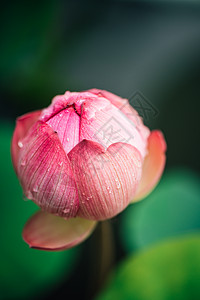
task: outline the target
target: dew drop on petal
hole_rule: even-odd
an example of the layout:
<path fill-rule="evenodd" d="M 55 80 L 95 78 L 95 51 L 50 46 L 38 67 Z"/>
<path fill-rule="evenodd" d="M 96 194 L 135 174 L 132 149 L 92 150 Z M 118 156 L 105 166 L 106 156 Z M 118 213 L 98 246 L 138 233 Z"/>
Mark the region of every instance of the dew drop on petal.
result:
<path fill-rule="evenodd" d="M 21 149 L 23 147 L 23 143 L 20 141 L 18 141 L 18 145 Z"/>
<path fill-rule="evenodd" d="M 38 186 L 37 186 L 33 188 L 33 192 L 37 193 L 38 191 Z"/>
<path fill-rule="evenodd" d="M 64 209 L 63 212 L 64 213 L 66 214 L 70 212 L 70 209 Z"/>
<path fill-rule="evenodd" d="M 24 161 L 21 162 L 21 166 L 23 166 L 24 167 L 26 163 L 25 159 Z"/>

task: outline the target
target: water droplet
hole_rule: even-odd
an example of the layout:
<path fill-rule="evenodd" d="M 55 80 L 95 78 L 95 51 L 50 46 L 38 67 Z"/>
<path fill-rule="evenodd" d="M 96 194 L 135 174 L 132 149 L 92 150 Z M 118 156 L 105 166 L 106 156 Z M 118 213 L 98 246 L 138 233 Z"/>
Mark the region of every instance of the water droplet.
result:
<path fill-rule="evenodd" d="M 38 186 L 37 186 L 33 188 L 33 192 L 37 193 L 38 191 Z"/>
<path fill-rule="evenodd" d="M 20 141 L 18 141 L 18 145 L 21 149 L 23 147 L 23 143 Z"/>
<path fill-rule="evenodd" d="M 63 213 L 69 213 L 70 211 L 70 209 L 65 209 L 64 208 Z"/>
<path fill-rule="evenodd" d="M 62 113 L 60 113 L 59 116 L 62 117 Z"/>
<path fill-rule="evenodd" d="M 110 190 L 110 187 L 108 185 L 107 190 Z"/>
<path fill-rule="evenodd" d="M 120 185 L 116 185 L 118 186 L 115 188 L 120 189 Z"/>
<path fill-rule="evenodd" d="M 83 202 L 82 200 L 82 204 L 85 204 L 84 200 Z"/>
<path fill-rule="evenodd" d="M 69 138 L 67 138 L 68 143 L 69 142 Z"/>
<path fill-rule="evenodd" d="M 63 162 L 59 162 L 58 165 L 61 166 L 63 165 Z"/>
<path fill-rule="evenodd" d="M 26 162 L 25 160 L 21 162 L 21 166 L 25 166 Z"/>
<path fill-rule="evenodd" d="M 113 193 L 111 192 L 113 191 L 109 191 L 109 194 Z"/>

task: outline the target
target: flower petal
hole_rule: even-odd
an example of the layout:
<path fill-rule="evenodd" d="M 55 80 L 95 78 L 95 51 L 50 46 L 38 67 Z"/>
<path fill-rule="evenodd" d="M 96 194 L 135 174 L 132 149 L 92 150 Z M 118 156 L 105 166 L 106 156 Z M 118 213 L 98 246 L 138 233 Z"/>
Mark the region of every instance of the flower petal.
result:
<path fill-rule="evenodd" d="M 17 164 L 20 147 L 22 146 L 21 140 L 23 139 L 32 125 L 36 122 L 39 117 L 41 113 L 41 110 L 39 110 L 29 113 L 28 113 L 20 117 L 16 120 L 16 125 L 13 136 L 12 141 L 11 148 L 11 152 L 13 164 L 14 168 L 17 174 Z"/>
<path fill-rule="evenodd" d="M 125 114 L 110 103 L 110 101 L 102 97 L 97 98 L 89 99 L 82 105 L 81 123 L 80 134 L 80 141 L 84 139 L 89 140 L 100 143 L 106 150 L 111 144 L 120 142 L 127 143 L 137 148 L 143 157 L 146 155 L 146 151 L 147 139 L 143 139 L 143 138 L 140 132 L 133 122 L 128 119 Z"/>
<path fill-rule="evenodd" d="M 76 215 L 78 208 L 78 195 L 76 183 L 71 169 L 70 162 L 64 151 L 58 136 L 49 125 L 41 121 L 37 121 L 32 127 L 24 139 L 22 140 L 23 146 L 20 150 L 19 154 L 18 171 L 19 177 L 24 191 L 27 198 L 31 199 L 43 209 L 51 213 L 57 214 L 64 217 L 73 217 Z"/>
<path fill-rule="evenodd" d="M 109 100 L 114 106 L 118 108 L 118 110 L 125 114 L 128 119 L 132 122 L 140 133 L 142 138 L 143 138 L 145 142 L 150 133 L 149 129 L 144 125 L 142 119 L 139 115 L 137 111 L 130 105 L 128 99 L 122 98 L 112 93 L 105 90 L 93 89 L 91 89 L 87 91 L 101 97 L 103 97 Z"/>
<path fill-rule="evenodd" d="M 166 145 L 164 137 L 161 131 L 155 130 L 156 131 L 152 131 L 149 137 L 148 142 L 148 153 L 144 160 L 142 172 L 142 177 L 135 197 L 132 202 L 136 202 L 145 197 L 153 190 L 157 184 L 163 172 L 165 164 L 166 158 L 165 154 L 166 150 Z"/>
<path fill-rule="evenodd" d="M 79 208 L 78 215 L 87 219 L 101 220 L 113 217 L 123 210 L 134 196 L 141 177 L 142 165 L 142 159 L 138 150 L 134 147 L 128 144 L 120 143 L 112 144 L 106 151 L 103 146 L 95 142 L 84 140 L 68 153 L 77 184 L 79 195 Z"/>
<path fill-rule="evenodd" d="M 23 231 L 23 238 L 26 243 L 32 248 L 44 250 L 55 251 L 61 250 L 68 249 L 75 246 L 83 241 L 91 234 L 95 227 L 96 223 L 97 222 L 89 220 L 78 218 L 72 218 L 68 220 L 53 215 L 43 211 L 39 211 L 30 218 L 26 224 Z"/>
<path fill-rule="evenodd" d="M 52 127 L 54 131 L 56 131 L 60 140 L 62 144 L 62 146 L 65 151 L 65 153 L 68 153 L 75 146 L 79 143 L 79 138 L 80 122 L 80 118 L 73 108 L 69 107 L 56 114 L 47 121 L 45 122 Z"/>

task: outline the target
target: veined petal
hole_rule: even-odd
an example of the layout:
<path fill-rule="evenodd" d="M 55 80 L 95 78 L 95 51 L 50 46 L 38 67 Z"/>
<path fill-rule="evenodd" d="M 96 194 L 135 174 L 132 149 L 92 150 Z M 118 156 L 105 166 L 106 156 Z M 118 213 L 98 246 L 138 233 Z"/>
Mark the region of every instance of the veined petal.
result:
<path fill-rule="evenodd" d="M 122 98 L 112 93 L 105 90 L 93 89 L 91 89 L 87 91 L 91 93 L 100 97 L 103 97 L 109 100 L 114 106 L 118 108 L 118 110 L 122 113 L 134 124 L 141 136 L 144 139 L 145 143 L 150 133 L 150 130 L 144 125 L 142 120 L 138 113 L 129 103 L 128 99 Z"/>
<path fill-rule="evenodd" d="M 78 193 L 74 177 L 71 169 L 70 162 L 64 151 L 58 136 L 49 125 L 41 121 L 37 121 L 32 127 L 22 142 L 24 146 L 20 150 L 19 154 L 18 171 L 19 177 L 25 194 L 27 198 L 31 199 L 43 209 L 46 211 L 68 218 L 76 215 L 78 208 Z"/>
<path fill-rule="evenodd" d="M 142 158 L 138 150 L 134 147 L 128 144 L 119 143 L 113 144 L 105 151 L 103 146 L 95 142 L 85 140 L 80 143 L 68 154 L 77 184 L 79 195 L 79 208 L 78 215 L 87 219 L 101 220 L 113 217 L 123 210 L 134 196 L 141 177 Z"/>
<path fill-rule="evenodd" d="M 158 182 L 159 181 L 164 169 L 166 158 L 165 151 L 166 153 L 166 143 L 163 135 L 161 131 L 155 130 L 156 131 L 152 131 L 149 137 L 148 142 L 148 153 L 144 160 L 142 171 L 142 176 L 138 189 L 134 198 L 132 202 L 135 202 L 140 200 L 145 197 L 154 189 Z"/>
<path fill-rule="evenodd" d="M 29 113 L 28 113 L 18 118 L 16 122 L 16 125 L 12 139 L 11 150 L 12 159 L 14 168 L 17 174 L 17 164 L 18 160 L 19 152 L 20 149 L 23 145 L 21 141 L 25 136 L 30 128 L 38 119 L 41 113 L 41 110 L 40 110 Z"/>
<path fill-rule="evenodd" d="M 80 131 L 80 141 L 85 139 L 97 142 L 102 145 L 105 149 L 114 143 L 127 143 L 133 146 L 138 149 L 143 158 L 146 154 L 146 140 L 142 136 L 140 132 L 135 124 L 127 118 L 125 114 L 118 109 L 108 100 L 102 97 L 91 99 L 89 99 L 82 105 L 82 109 Z"/>
<path fill-rule="evenodd" d="M 61 142 L 62 146 L 65 151 L 65 153 L 68 153 L 75 146 L 79 143 L 80 118 L 79 115 L 76 113 L 73 107 L 69 107 L 65 109 L 64 109 L 49 119 L 49 120 L 45 122 L 52 127 L 54 131 L 56 131 Z"/>
<path fill-rule="evenodd" d="M 85 240 L 91 234 L 94 229 L 96 225 L 95 221 L 88 220 L 80 218 L 73 218 L 66 220 L 62 218 L 48 213 L 43 211 L 39 211 L 30 218 L 26 224 L 23 231 L 23 239 L 30 247 L 42 250 L 57 251 L 71 248 L 75 246 Z"/>

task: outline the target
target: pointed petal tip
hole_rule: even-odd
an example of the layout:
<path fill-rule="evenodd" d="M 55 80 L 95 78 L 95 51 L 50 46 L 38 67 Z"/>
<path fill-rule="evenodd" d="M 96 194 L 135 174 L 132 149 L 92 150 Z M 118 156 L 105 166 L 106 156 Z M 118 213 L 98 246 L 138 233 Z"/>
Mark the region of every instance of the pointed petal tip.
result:
<path fill-rule="evenodd" d="M 26 135 L 31 126 L 36 122 L 39 117 L 41 113 L 41 110 L 39 110 L 29 113 L 28 113 L 17 118 L 16 122 L 16 126 L 13 135 L 11 145 L 11 155 L 14 168 L 16 173 L 18 173 L 17 167 L 20 148 L 24 145 L 21 142 L 21 141 Z"/>
<path fill-rule="evenodd" d="M 33 249 L 49 251 L 59 251 L 71 248 L 79 244 L 85 240 L 92 233 L 96 226 L 97 222 L 80 218 L 74 218 L 66 220 L 60 217 L 47 213 L 43 211 L 39 211 L 31 217 L 25 225 L 22 235 L 25 242 Z"/>

